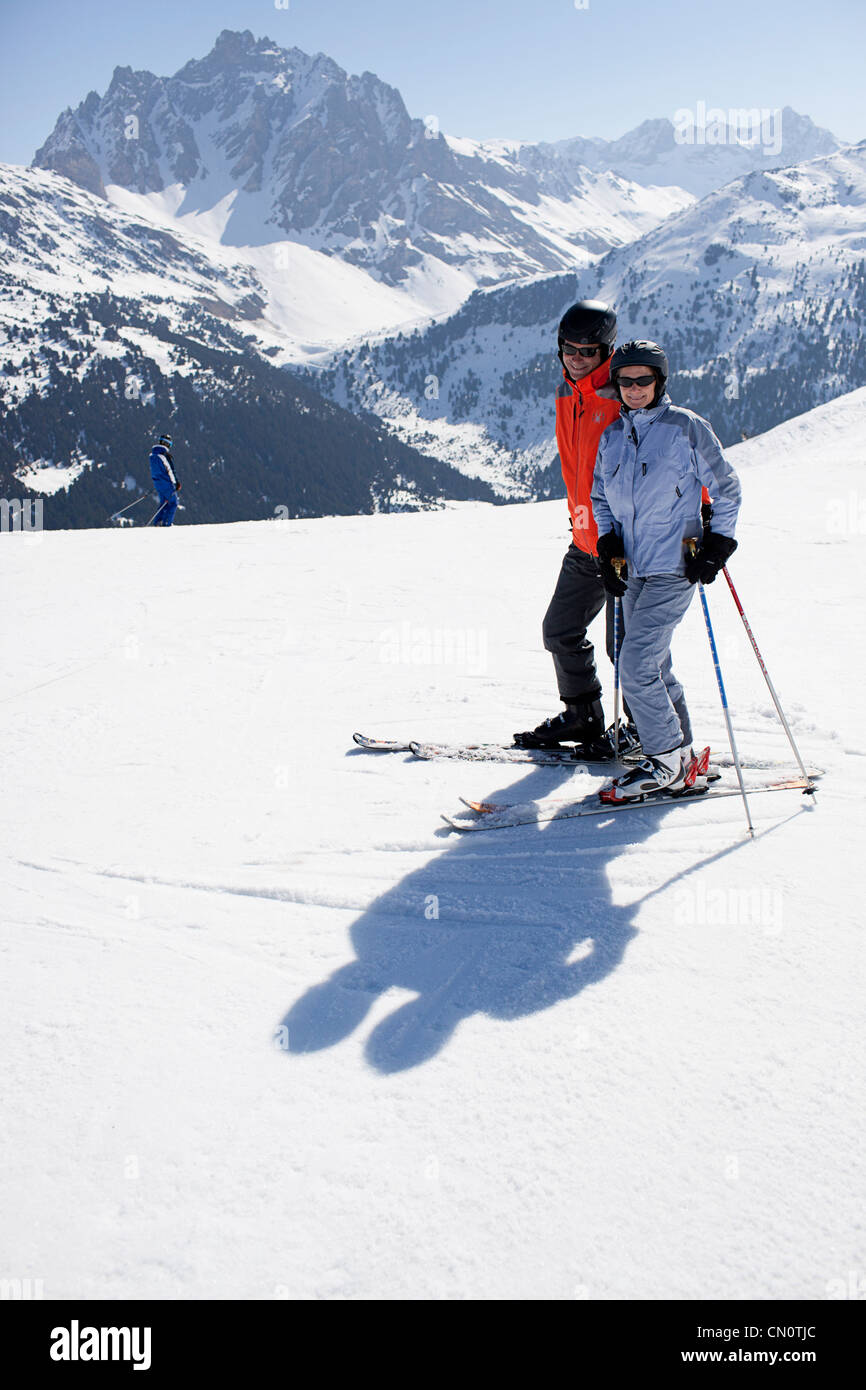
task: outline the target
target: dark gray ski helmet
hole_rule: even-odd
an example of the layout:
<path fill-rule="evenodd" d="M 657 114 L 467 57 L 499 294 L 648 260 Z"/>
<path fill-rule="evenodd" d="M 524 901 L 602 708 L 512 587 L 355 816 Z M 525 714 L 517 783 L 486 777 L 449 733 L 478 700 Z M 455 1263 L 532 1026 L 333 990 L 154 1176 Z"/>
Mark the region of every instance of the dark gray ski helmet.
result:
<path fill-rule="evenodd" d="M 669 364 L 665 353 L 659 345 L 649 340 L 630 340 L 617 348 L 610 362 L 610 380 L 619 393 L 617 375 L 622 367 L 640 365 L 652 368 L 658 377 L 658 383 L 652 404 L 656 404 L 664 392 L 669 373 Z"/>
<path fill-rule="evenodd" d="M 567 310 L 561 319 L 558 330 L 558 355 L 562 362 L 562 346 L 565 339 L 575 343 L 599 343 L 603 348 L 602 361 L 609 357 L 615 341 L 617 323 L 615 311 L 608 305 L 600 301 L 584 300 L 576 303 Z"/>

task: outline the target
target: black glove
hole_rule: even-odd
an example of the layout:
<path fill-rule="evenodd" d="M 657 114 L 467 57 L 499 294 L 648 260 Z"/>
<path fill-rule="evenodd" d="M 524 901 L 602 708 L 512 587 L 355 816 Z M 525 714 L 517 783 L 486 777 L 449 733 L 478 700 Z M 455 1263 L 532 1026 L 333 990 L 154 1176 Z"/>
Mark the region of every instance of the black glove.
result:
<path fill-rule="evenodd" d="M 685 558 L 685 577 L 693 584 L 699 582 L 706 584 L 712 583 L 729 558 L 737 548 L 737 543 L 734 539 L 721 535 L 710 530 L 706 530 L 700 545 L 693 554 L 687 554 Z"/>
<path fill-rule="evenodd" d="M 614 532 L 610 532 L 599 538 L 597 545 L 601 579 L 606 592 L 616 597 L 622 596 L 627 590 L 627 585 L 623 580 L 628 574 L 627 566 L 623 558 L 623 540 Z M 614 559 L 620 559 L 619 574 L 612 563 Z"/>
<path fill-rule="evenodd" d="M 175 490 L 178 494 L 181 491 L 182 485 L 180 481 L 175 482 Z"/>

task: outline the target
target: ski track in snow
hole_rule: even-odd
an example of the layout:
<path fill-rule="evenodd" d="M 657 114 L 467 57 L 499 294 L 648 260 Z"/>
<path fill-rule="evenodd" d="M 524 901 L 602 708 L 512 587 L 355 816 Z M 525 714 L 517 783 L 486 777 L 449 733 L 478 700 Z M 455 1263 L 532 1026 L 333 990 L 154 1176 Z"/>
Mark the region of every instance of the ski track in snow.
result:
<path fill-rule="evenodd" d="M 819 461 L 827 492 L 844 497 L 857 482 L 866 400 L 846 399 L 826 457 L 809 416 L 744 447 L 744 507 L 732 573 L 806 759 L 826 769 L 812 810 L 797 792 L 753 799 L 756 841 L 748 842 L 739 799 L 532 826 L 481 837 L 451 835 L 438 818 L 466 796 L 513 802 L 584 795 L 595 782 L 568 769 L 424 761 L 355 750 L 351 731 L 453 740 L 509 738 L 556 707 L 539 627 L 562 554 L 561 503 L 290 523 L 6 536 L 2 550 L 7 668 L 0 692 L 8 733 L 3 822 L 5 1124 L 0 1153 L 12 1189 L 4 1231 L 7 1269 L 44 1280 L 46 1298 L 824 1298 L 828 1281 L 862 1268 L 862 919 L 858 874 L 865 819 L 852 783 L 859 767 L 864 637 L 851 618 L 862 593 L 859 537 L 803 527 Z M 787 745 L 726 588 L 707 590 L 742 753 L 784 758 Z M 698 739 L 724 749 L 724 727 L 697 603 L 675 639 L 674 662 L 689 695 Z"/>

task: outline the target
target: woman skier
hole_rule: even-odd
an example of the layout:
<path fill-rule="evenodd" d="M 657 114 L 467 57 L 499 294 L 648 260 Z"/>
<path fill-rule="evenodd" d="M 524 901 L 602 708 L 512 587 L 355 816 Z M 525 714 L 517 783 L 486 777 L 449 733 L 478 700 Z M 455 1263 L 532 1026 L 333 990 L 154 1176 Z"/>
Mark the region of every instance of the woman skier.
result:
<path fill-rule="evenodd" d="M 610 377 L 622 403 L 622 413 L 601 436 L 591 497 L 599 534 L 598 551 L 606 591 L 623 597 L 625 635 L 620 655 L 621 683 L 640 737 L 644 759 L 602 791 L 602 799 L 618 803 L 662 791 L 674 792 L 685 787 L 692 756 L 692 731 L 684 693 L 672 670 L 670 649 L 673 633 L 693 599 L 695 582 L 710 583 L 736 548 L 734 532 L 741 499 L 740 483 L 709 423 L 688 409 L 673 405 L 665 389 L 668 375 L 668 359 L 658 343 L 632 340 L 619 347 L 611 359 Z M 703 487 L 711 497 L 713 528 L 702 524 Z"/>

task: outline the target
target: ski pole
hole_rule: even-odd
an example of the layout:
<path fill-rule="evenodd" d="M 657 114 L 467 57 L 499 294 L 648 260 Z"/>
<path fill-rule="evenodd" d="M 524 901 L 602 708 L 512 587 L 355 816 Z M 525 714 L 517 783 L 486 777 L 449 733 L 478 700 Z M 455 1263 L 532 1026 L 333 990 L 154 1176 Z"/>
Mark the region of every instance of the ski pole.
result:
<path fill-rule="evenodd" d="M 779 717 L 785 731 L 803 777 L 808 784 L 806 790 L 807 794 L 814 796 L 815 789 L 811 782 L 778 697 L 736 590 L 727 568 L 723 567 L 722 571 L 724 575 L 765 679 Z"/>
<path fill-rule="evenodd" d="M 110 515 L 108 519 L 113 520 L 120 516 L 125 512 L 136 505 L 150 494 L 146 493 L 142 493 L 137 499 L 123 508 Z"/>
<path fill-rule="evenodd" d="M 614 596 L 614 629 L 613 633 L 614 653 L 614 747 L 615 757 L 618 761 L 619 751 L 620 696 L 619 661 L 619 638 L 621 619 L 621 596 Z"/>
<path fill-rule="evenodd" d="M 710 644 L 711 651 L 733 759 L 746 813 L 749 835 L 754 838 L 754 830 L 749 809 L 744 782 L 735 739 L 723 680 L 703 583 L 699 581 L 698 587 Z M 694 552 L 694 541 L 691 546 Z"/>
<path fill-rule="evenodd" d="M 150 526 L 153 522 L 158 514 L 162 510 L 165 503 L 161 501 L 160 505 L 146 524 L 146 526 Z"/>

